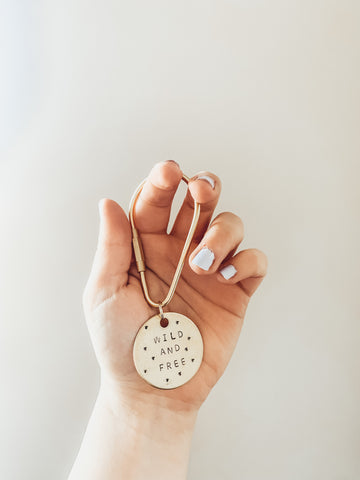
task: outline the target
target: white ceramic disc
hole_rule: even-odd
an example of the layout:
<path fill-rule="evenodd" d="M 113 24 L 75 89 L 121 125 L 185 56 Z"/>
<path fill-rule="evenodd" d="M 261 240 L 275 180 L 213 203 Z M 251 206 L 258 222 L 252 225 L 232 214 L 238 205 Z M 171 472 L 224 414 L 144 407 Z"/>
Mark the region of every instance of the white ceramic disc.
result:
<path fill-rule="evenodd" d="M 168 321 L 168 325 L 164 327 L 160 325 L 161 315 L 155 315 L 145 322 L 139 330 L 134 342 L 133 353 L 134 363 L 137 371 L 142 378 L 155 387 L 163 389 L 172 389 L 183 385 L 195 375 L 201 365 L 203 354 L 203 342 L 200 332 L 195 324 L 187 317 L 181 314 L 173 312 L 167 312 L 163 315 Z"/>

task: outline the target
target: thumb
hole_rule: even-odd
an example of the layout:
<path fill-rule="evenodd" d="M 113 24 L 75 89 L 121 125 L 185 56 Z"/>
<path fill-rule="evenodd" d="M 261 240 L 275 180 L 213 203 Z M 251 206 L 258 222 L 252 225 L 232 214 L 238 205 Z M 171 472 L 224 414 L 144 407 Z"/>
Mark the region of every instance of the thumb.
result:
<path fill-rule="evenodd" d="M 132 254 L 131 237 L 131 230 L 129 221 L 123 209 L 115 201 L 108 199 L 103 199 L 99 202 L 100 224 L 98 243 L 90 276 L 95 283 L 97 289 L 106 288 L 110 293 L 126 285 L 128 281 L 128 271 L 130 267 Z"/>

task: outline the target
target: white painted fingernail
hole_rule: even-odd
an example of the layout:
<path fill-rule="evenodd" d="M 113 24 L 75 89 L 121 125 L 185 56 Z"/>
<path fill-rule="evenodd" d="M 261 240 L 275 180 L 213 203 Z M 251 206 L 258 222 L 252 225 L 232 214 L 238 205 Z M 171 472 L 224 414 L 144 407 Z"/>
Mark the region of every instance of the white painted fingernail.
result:
<path fill-rule="evenodd" d="M 209 249 L 205 247 L 204 246 L 197 254 L 192 261 L 193 264 L 206 271 L 208 271 L 212 264 L 213 264 L 215 257 L 214 253 Z"/>
<path fill-rule="evenodd" d="M 207 181 L 211 186 L 213 190 L 215 187 L 215 182 L 213 178 L 209 176 L 203 175 L 204 176 L 199 176 L 195 179 L 198 180 L 199 180 L 199 179 Z"/>
<path fill-rule="evenodd" d="M 223 276 L 223 278 L 227 280 L 233 277 L 237 272 L 236 268 L 232 265 L 227 265 L 218 272 Z"/>

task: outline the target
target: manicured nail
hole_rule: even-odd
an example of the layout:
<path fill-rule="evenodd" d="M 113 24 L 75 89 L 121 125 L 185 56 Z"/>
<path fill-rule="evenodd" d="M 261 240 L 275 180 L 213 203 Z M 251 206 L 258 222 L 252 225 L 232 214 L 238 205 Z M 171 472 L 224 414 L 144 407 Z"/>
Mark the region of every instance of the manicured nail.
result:
<path fill-rule="evenodd" d="M 204 180 L 208 182 L 211 186 L 213 190 L 215 187 L 215 182 L 213 178 L 209 176 L 205 175 L 200 176 L 196 177 L 196 180 Z"/>
<path fill-rule="evenodd" d="M 218 272 L 223 276 L 223 278 L 227 280 L 233 277 L 237 272 L 236 268 L 232 265 L 227 265 Z"/>
<path fill-rule="evenodd" d="M 197 254 L 192 261 L 193 264 L 206 271 L 208 271 L 212 264 L 213 264 L 215 257 L 214 253 L 209 249 L 205 247 L 204 246 Z"/>
<path fill-rule="evenodd" d="M 175 163 L 178 167 L 180 167 L 179 163 L 174 160 L 170 159 L 168 160 L 163 161 L 163 163 L 171 162 Z"/>

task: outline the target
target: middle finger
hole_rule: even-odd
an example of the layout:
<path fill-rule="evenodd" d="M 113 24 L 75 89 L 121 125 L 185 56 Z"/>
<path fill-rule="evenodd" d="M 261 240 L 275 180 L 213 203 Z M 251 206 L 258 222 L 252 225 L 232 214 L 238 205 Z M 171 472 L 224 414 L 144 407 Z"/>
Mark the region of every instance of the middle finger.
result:
<path fill-rule="evenodd" d="M 237 216 L 230 212 L 223 212 L 215 218 L 199 244 L 191 254 L 189 258 L 190 265 L 193 271 L 198 274 L 212 274 L 217 270 L 224 260 L 232 256 L 243 239 L 244 235 L 244 229 L 242 220 Z"/>
<path fill-rule="evenodd" d="M 210 222 L 214 211 L 219 199 L 221 188 L 221 183 L 219 178 L 211 172 L 200 172 L 189 180 L 188 188 L 186 196 L 176 218 L 170 234 L 182 239 L 185 239 L 191 224 L 194 210 L 194 198 L 200 205 L 200 215 L 193 239 L 196 242 L 200 241 Z"/>

